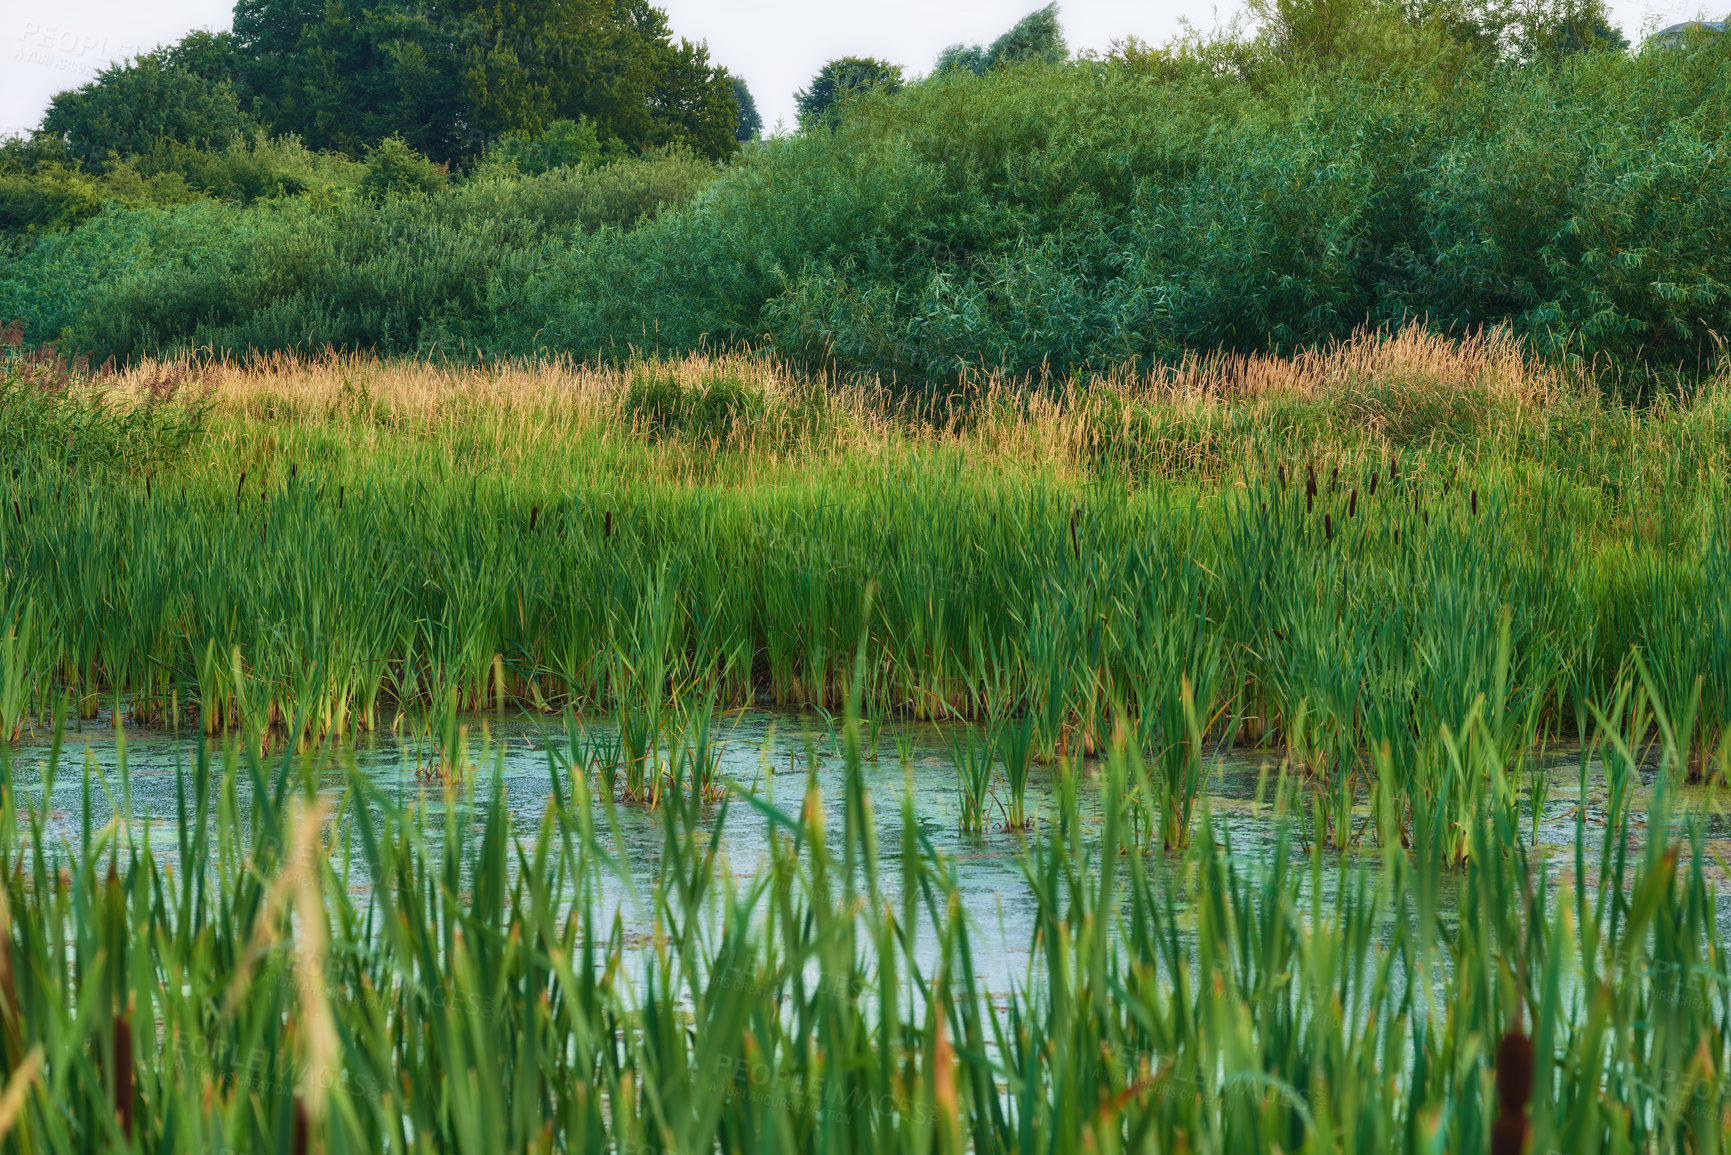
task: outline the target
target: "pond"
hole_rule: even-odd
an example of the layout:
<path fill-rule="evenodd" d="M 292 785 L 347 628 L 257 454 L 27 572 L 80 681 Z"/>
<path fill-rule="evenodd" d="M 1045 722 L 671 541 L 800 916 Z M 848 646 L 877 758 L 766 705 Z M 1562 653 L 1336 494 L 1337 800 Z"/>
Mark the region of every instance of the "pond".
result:
<path fill-rule="evenodd" d="M 1030 840 L 1059 813 L 1054 766 L 1036 765 L 1028 783 L 1027 808 L 1036 828 L 1018 832 L 1003 828 L 1003 783 L 996 784 L 986 833 L 963 834 L 956 775 L 950 763 L 949 727 L 925 723 L 885 723 L 863 771 L 874 812 L 885 895 L 898 896 L 904 812 L 951 865 L 973 928 L 976 963 L 986 990 L 1003 991 L 1028 980 L 1036 905 L 1023 869 Z M 130 836 L 171 866 L 176 856 L 177 783 L 197 759 L 198 740 L 153 729 L 123 728 L 118 742 L 110 719 L 69 723 L 44 822 L 51 845 L 64 853 L 76 847 L 86 826 L 99 831 L 130 801 Z M 747 709 L 718 720 L 722 776 L 733 789 L 797 817 L 813 775 L 822 793 L 831 841 L 841 841 L 845 768 L 829 717 L 820 713 Z M 569 743 L 558 718 L 470 717 L 470 762 L 478 768 L 449 799 L 478 834 L 497 771 L 513 828 L 526 845 L 535 839 L 546 811 L 553 773 Z M 335 803 L 348 789 L 350 764 L 389 798 L 424 815 L 430 843 L 442 838 L 448 796 L 415 773 L 429 758 L 430 743 L 383 730 L 360 735 L 322 763 L 319 788 Z M 1267 857 L 1279 822 L 1271 802 L 1278 774 L 1272 752 L 1238 749 L 1215 754 L 1203 804 L 1234 855 L 1250 864 Z M 607 843 L 616 841 L 621 872 L 604 880 L 601 927 L 619 910 L 628 934 L 641 934 L 654 922 L 647 907 L 665 845 L 663 816 L 645 806 L 619 803 L 603 823 Z M 1548 779 L 1537 823 L 1526 827 L 1536 855 L 1550 862 L 1553 887 L 1571 877 L 1577 811 L 1582 805 L 1579 750 L 1559 750 L 1540 760 Z M 722 870 L 749 879 L 765 862 L 768 821 L 737 798 L 705 809 L 705 828 L 720 829 Z M 42 808 L 49 743 L 38 736 L 11 751 L 12 775 L 20 810 Z M 1084 842 L 1097 838 L 1101 822 L 1100 763 L 1086 760 L 1077 794 Z M 1702 816 L 1712 851 L 1731 835 L 1731 825 L 1702 788 L 1689 789 L 1682 807 Z M 1597 763 L 1589 763 L 1584 802 L 1591 860 L 1604 824 L 1605 788 Z M 1368 829 L 1354 849 L 1330 854 L 1375 865 L 1381 853 Z M 220 772 L 231 742 L 212 743 L 213 776 Z M 369 885 L 357 861 L 350 887 L 360 896 Z M 235 787 L 245 812 L 249 778 L 240 773 Z M 280 751 L 266 758 L 273 775 L 289 755 Z M 1720 915 L 1721 929 L 1731 933 L 1731 904 Z M 1637 817 L 1646 814 L 1645 796 L 1634 804 Z M 1323 887 L 1331 888 L 1337 877 L 1327 870 Z"/>

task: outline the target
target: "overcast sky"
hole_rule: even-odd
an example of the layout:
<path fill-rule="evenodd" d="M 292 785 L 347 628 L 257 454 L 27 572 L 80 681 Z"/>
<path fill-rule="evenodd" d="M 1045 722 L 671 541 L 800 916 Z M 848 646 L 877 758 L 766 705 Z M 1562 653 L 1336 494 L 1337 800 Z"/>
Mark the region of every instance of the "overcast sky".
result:
<path fill-rule="evenodd" d="M 922 73 L 945 46 L 959 42 L 990 42 L 1039 0 L 738 0 L 661 0 L 676 34 L 709 43 L 713 59 L 748 81 L 767 127 L 794 120 L 793 95 L 827 59 L 844 54 L 879 56 Z M 228 28 L 233 0 L 6 0 L 0 23 L 0 136 L 35 128 L 54 93 L 86 82 L 108 63 L 178 39 L 190 30 Z M 1125 0 L 1069 0 L 1061 5 L 1061 20 L 1071 48 L 1103 50 L 1129 34 L 1158 43 L 1178 32 L 1181 17 L 1206 28 L 1231 18 L 1242 0 L 1237 0 Z M 1615 20 L 1633 41 L 1645 26 L 1665 26 L 1698 15 L 1702 0 L 1610 0 Z"/>

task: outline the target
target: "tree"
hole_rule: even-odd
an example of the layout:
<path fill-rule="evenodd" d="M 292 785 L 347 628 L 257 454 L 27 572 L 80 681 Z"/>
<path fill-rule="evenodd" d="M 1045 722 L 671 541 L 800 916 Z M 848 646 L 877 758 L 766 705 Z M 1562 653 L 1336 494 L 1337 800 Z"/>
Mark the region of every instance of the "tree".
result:
<path fill-rule="evenodd" d="M 1627 51 L 1631 45 L 1621 31 L 1609 23 L 1607 10 L 1602 0 L 1562 0 L 1561 4 L 1534 4 L 1537 16 L 1526 36 L 1524 47 L 1528 56 L 1557 58 L 1592 51 Z"/>
<path fill-rule="evenodd" d="M 1054 64 L 1063 62 L 1069 55 L 1058 21 L 1056 2 L 1028 14 L 995 41 L 986 52 L 984 62 L 986 69 L 1002 64 L 1032 62 Z"/>
<path fill-rule="evenodd" d="M 1436 22 L 1451 38 L 1489 56 L 1531 62 L 1543 59 L 1555 60 L 1578 53 L 1607 50 L 1625 52 L 1630 44 L 1622 32 L 1610 23 L 1604 0 L 1423 0 L 1412 8 L 1415 17 Z"/>
<path fill-rule="evenodd" d="M 488 142 L 508 133 L 539 134 L 555 121 L 588 119 L 601 143 L 635 150 L 678 143 L 715 159 L 734 150 L 737 111 L 727 74 L 710 63 L 706 47 L 673 38 L 664 12 L 643 0 L 454 0 L 431 7 L 404 0 L 240 0 L 234 24 L 250 89 L 275 130 L 297 133 L 311 146 L 356 152 L 393 134 L 437 160 L 467 162 L 483 153 Z"/>
<path fill-rule="evenodd" d="M 945 49 L 940 55 L 934 67 L 934 74 L 939 75 L 961 71 L 981 74 L 999 65 L 1032 62 L 1055 64 L 1067 59 L 1068 51 L 1058 20 L 1058 9 L 1055 2 L 1026 15 L 988 47 L 958 44 Z"/>
<path fill-rule="evenodd" d="M 138 155 L 163 140 L 208 147 L 220 147 L 245 138 L 257 125 L 243 109 L 234 85 L 227 77 L 208 79 L 193 64 L 221 56 L 222 46 L 207 34 L 194 34 L 181 49 L 158 50 L 106 68 L 90 84 L 55 95 L 42 124 L 43 133 L 65 140 L 68 155 L 92 167 L 103 168 L 111 155 Z"/>
<path fill-rule="evenodd" d="M 813 79 L 809 88 L 796 91 L 795 97 L 800 127 L 807 130 L 833 123 L 845 98 L 871 89 L 893 94 L 902 87 L 902 67 L 874 58 L 844 57 L 828 61 Z"/>
<path fill-rule="evenodd" d="M 763 131 L 763 122 L 752 95 L 744 79 L 737 76 L 730 76 L 733 93 L 739 112 L 736 139 L 741 142 L 757 140 Z"/>

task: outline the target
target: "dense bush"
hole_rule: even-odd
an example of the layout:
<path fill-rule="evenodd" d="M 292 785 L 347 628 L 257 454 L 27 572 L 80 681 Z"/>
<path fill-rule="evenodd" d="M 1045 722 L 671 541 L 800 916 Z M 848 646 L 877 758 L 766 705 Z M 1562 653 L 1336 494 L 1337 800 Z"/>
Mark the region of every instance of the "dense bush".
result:
<path fill-rule="evenodd" d="M 1109 58 L 948 69 L 898 91 L 856 91 L 833 126 L 763 143 L 721 170 L 681 152 L 604 166 L 558 166 L 536 176 L 528 136 L 424 202 L 289 208 L 265 197 L 255 210 L 112 209 L 78 229 L 93 236 L 19 241 L 0 274 L 0 303 L 103 354 L 203 343 L 231 350 L 311 345 L 618 356 L 738 342 L 772 346 L 794 358 L 916 382 L 951 379 L 968 366 L 1065 375 L 1121 364 L 1169 362 L 1197 349 L 1286 350 L 1417 317 L 1444 331 L 1504 324 L 1546 354 L 1630 370 L 1696 374 L 1720 358 L 1719 336 L 1731 331 L 1731 172 L 1722 163 L 1731 117 L 1731 37 L 1640 53 L 1558 50 L 1556 37 L 1393 16 L 1375 0 L 1357 0 L 1326 20 L 1296 2 L 1273 9 L 1257 37 L 1123 48 Z M 192 250 L 141 235 L 213 222 Z M 213 183 L 181 165 L 188 188 Z M 67 270 L 72 253 L 98 266 Z"/>
<path fill-rule="evenodd" d="M 1202 57 L 1015 68 L 929 79 L 897 97 L 857 101 L 838 130 L 775 143 L 736 168 L 700 203 L 631 236 L 602 236 L 541 274 L 551 343 L 589 353 L 626 334 L 684 348 L 703 340 L 770 340 L 787 352 L 915 379 L 947 378 L 964 365 L 1002 365 L 1016 372 L 1089 370 L 1127 359 L 1167 361 L 1194 349 L 1289 349 L 1417 315 L 1444 329 L 1506 322 L 1548 354 L 1698 370 L 1719 356 L 1714 336 L 1731 326 L 1731 251 L 1726 228 L 1731 176 L 1719 160 L 1727 143 L 1731 44 L 1629 56 L 1605 51 L 1530 62 L 1435 56 L 1374 72 L 1301 66 L 1223 71 Z"/>
<path fill-rule="evenodd" d="M 328 202 L 306 196 L 258 202 L 252 207 L 210 200 L 173 208 L 111 206 L 79 229 L 35 237 L 0 267 L 0 314 L 22 318 L 36 334 L 61 334 L 70 346 L 124 359 L 186 346 L 233 354 L 272 349 L 375 348 L 384 353 L 529 346 L 543 318 L 527 312 L 516 288 L 567 247 L 563 238 L 605 228 L 627 229 L 671 202 L 689 200 L 716 172 L 710 163 L 676 151 L 591 169 L 559 168 L 531 178 L 498 169 L 433 195 L 400 195 L 415 189 L 387 187 L 391 169 L 368 167 L 357 194 Z"/>

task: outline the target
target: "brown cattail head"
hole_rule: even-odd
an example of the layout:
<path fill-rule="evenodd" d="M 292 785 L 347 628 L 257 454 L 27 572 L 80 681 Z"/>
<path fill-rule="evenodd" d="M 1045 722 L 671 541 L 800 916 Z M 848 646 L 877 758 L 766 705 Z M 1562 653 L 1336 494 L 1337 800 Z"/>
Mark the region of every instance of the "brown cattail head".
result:
<path fill-rule="evenodd" d="M 1521 1155 L 1525 1142 L 1527 1130 L 1526 1110 L 1533 1088 L 1534 1049 L 1530 1039 L 1517 1031 L 1511 1031 L 1503 1037 L 1498 1047 L 1495 1072 L 1498 1096 L 1498 1115 L 1493 1125 L 1491 1155 Z"/>
<path fill-rule="evenodd" d="M 1524 1034 L 1512 1031 L 1504 1036 L 1498 1048 L 1496 1063 L 1496 1078 L 1500 1113 L 1506 1115 L 1523 1112 L 1531 1099 L 1534 1077 L 1534 1049 L 1531 1040 Z"/>
<path fill-rule="evenodd" d="M 539 511 L 539 505 L 534 505 L 531 510 L 531 515 L 529 521 L 529 532 L 534 532 L 537 523 Z"/>
<path fill-rule="evenodd" d="M 1368 485 L 1368 496 L 1374 497 L 1376 492 L 1380 474 L 1373 470 L 1369 478 Z"/>
<path fill-rule="evenodd" d="M 1470 498 L 1472 514 L 1476 517 L 1478 513 L 1478 496 L 1475 487 L 1471 492 Z"/>
<path fill-rule="evenodd" d="M 1306 493 L 1307 499 L 1314 498 L 1318 490 L 1314 464 L 1307 465 L 1306 486 Z"/>
<path fill-rule="evenodd" d="M 1491 1155 L 1521 1155 L 1525 1144 L 1527 1127 L 1525 1118 L 1520 1116 L 1501 1116 L 1494 1120 L 1490 1149 Z"/>
<path fill-rule="evenodd" d="M 1284 491 L 1287 479 L 1284 463 L 1277 465 L 1277 477 L 1280 488 Z"/>
<path fill-rule="evenodd" d="M 292 1155 L 305 1155 L 309 1148 L 309 1120 L 303 1099 L 297 1095 L 293 1102 L 291 1145 Z"/>
<path fill-rule="evenodd" d="M 1339 466 L 1335 465 L 1331 471 L 1330 492 L 1334 492 L 1338 488 L 1339 470 Z"/>
<path fill-rule="evenodd" d="M 604 515 L 604 539 L 609 538 L 611 533 L 612 515 L 611 511 L 607 511 Z"/>
<path fill-rule="evenodd" d="M 1356 508 L 1358 497 L 1356 488 L 1350 490 L 1347 515 L 1350 519 L 1356 517 Z"/>
<path fill-rule="evenodd" d="M 118 1013 L 113 1021 L 114 1101 L 122 1132 L 129 1140 L 133 1133 L 133 1064 L 130 1026 L 127 1016 Z"/>
<path fill-rule="evenodd" d="M 1331 515 L 1325 514 L 1324 522 L 1325 534 L 1325 539 L 1331 541 L 1333 532 L 1332 527 L 1332 520 Z"/>
<path fill-rule="evenodd" d="M 235 496 L 235 503 L 238 507 L 241 499 L 247 474 L 247 471 L 243 470 L 239 476 Z"/>

